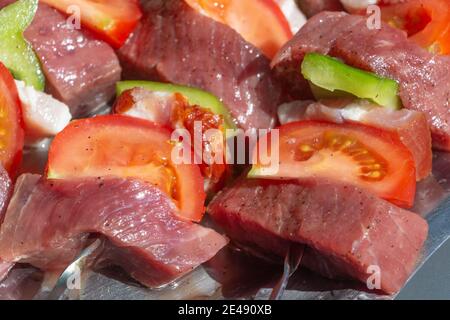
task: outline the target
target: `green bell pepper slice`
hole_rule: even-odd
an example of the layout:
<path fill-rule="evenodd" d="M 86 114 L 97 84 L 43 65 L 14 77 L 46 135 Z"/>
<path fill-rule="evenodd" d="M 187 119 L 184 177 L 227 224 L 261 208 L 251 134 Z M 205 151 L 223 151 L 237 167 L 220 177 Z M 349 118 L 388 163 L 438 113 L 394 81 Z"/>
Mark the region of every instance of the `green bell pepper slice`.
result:
<path fill-rule="evenodd" d="M 402 104 L 398 94 L 399 86 L 397 82 L 391 79 L 380 77 L 373 73 L 354 68 L 334 58 L 328 56 L 315 53 L 308 53 L 305 56 L 301 66 L 301 72 L 305 78 L 312 84 L 313 94 L 318 98 L 328 98 L 332 96 L 341 97 L 346 93 L 364 99 L 368 99 L 384 107 L 396 110 L 402 108 Z"/>
<path fill-rule="evenodd" d="M 32 86 L 37 90 L 44 91 L 45 83 L 45 78 L 41 69 L 39 61 L 31 46 L 24 38 L 23 33 L 31 23 L 34 17 L 38 7 L 38 0 L 19 0 L 3 8 L 0 12 L 0 60 L 11 72 L 16 79 L 24 81 L 27 85 Z"/>

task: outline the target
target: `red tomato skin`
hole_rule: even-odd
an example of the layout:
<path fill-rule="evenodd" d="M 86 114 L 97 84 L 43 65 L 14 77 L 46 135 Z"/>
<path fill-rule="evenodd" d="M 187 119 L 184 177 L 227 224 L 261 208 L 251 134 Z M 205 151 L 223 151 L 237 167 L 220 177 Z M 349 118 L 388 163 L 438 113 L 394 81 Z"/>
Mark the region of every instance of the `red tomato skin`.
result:
<path fill-rule="evenodd" d="M 328 131 L 339 133 L 344 135 L 350 133 L 356 137 L 367 139 L 371 137 L 376 137 L 376 142 L 364 140 L 362 142 L 370 149 L 374 147 L 384 145 L 386 150 L 373 149 L 373 153 L 383 156 L 388 162 L 388 174 L 382 183 L 377 183 L 372 187 L 367 183 L 362 181 L 357 183 L 364 188 L 370 189 L 380 197 L 401 207 L 411 208 L 413 204 L 416 190 L 415 165 L 412 154 L 409 150 L 401 141 L 397 133 L 387 131 L 373 127 L 356 123 L 335 124 L 324 121 L 308 120 L 289 123 L 277 128 L 279 131 L 280 143 L 282 143 L 284 137 L 290 137 L 294 133 L 299 133 L 308 134 L 317 131 L 318 133 Z M 298 178 L 302 179 L 306 178 L 305 173 L 310 178 L 314 176 L 315 172 L 305 167 L 302 162 L 294 161 L 288 156 L 292 154 L 292 146 L 287 147 L 283 144 L 279 146 L 280 161 L 281 165 L 278 175 L 283 178 Z M 338 170 L 340 163 L 336 154 L 333 160 L 334 170 L 321 178 L 340 179 L 345 173 L 345 167 Z M 389 162 L 392 158 L 399 163 L 402 162 L 402 166 Z M 300 178 L 297 174 L 301 168 L 306 168 L 302 170 L 303 175 Z M 297 144 L 303 144 L 301 141 Z M 399 169 L 398 173 L 395 169 Z M 389 189 L 385 189 L 387 185 Z M 271 141 L 270 136 L 268 141 Z"/>
<path fill-rule="evenodd" d="M 290 38 L 294 37 L 289 23 L 284 14 L 277 3 L 273 0 L 261 0 L 259 1 L 269 9 L 277 18 L 285 33 L 286 37 Z"/>
<path fill-rule="evenodd" d="M 450 54 L 450 2 L 447 0 L 410 0 L 403 2 L 396 3 L 393 1 L 383 1 L 380 3 L 381 7 L 381 16 L 384 21 L 404 30 L 408 33 L 409 39 L 415 42 L 419 45 L 433 52 L 441 54 Z M 397 25 L 399 21 L 401 25 Z"/>
<path fill-rule="evenodd" d="M 154 132 L 165 136 L 168 140 L 163 142 L 169 143 L 171 132 L 169 128 L 160 126 L 149 121 L 137 118 L 115 114 L 111 115 L 99 116 L 87 119 L 76 120 L 71 123 L 60 133 L 55 138 L 50 148 L 45 174 L 48 175 L 50 171 L 60 174 L 58 170 L 52 169 L 58 165 L 54 164 L 60 156 L 64 157 L 62 149 L 70 145 L 70 139 L 76 139 L 79 134 L 86 131 L 86 126 L 91 130 L 103 127 L 117 127 L 117 134 L 127 133 L 127 128 L 135 128 L 144 130 L 148 130 L 150 135 Z M 185 165 L 183 164 L 176 167 L 177 190 L 178 201 L 180 210 L 179 218 L 188 221 L 200 222 L 204 214 L 205 210 L 204 204 L 206 197 L 203 187 L 204 181 L 199 168 L 197 165 Z M 72 157 L 77 153 L 73 150 L 66 157 Z"/>
<path fill-rule="evenodd" d="M 11 127 L 8 134 L 10 134 L 10 138 L 6 145 L 6 152 L 2 154 L 0 161 L 10 175 L 11 179 L 15 179 L 19 170 L 21 165 L 24 142 L 24 127 L 22 113 L 22 106 L 14 79 L 8 69 L 0 62 L 0 103 L 6 103 L 5 107 L 8 113 L 8 123 Z"/>

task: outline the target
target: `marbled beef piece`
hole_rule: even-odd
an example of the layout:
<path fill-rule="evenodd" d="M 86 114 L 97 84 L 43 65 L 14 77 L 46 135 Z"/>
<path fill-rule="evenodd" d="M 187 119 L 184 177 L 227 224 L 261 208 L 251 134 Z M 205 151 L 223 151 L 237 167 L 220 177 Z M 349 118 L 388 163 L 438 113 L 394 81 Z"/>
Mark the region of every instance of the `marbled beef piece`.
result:
<path fill-rule="evenodd" d="M 435 55 L 420 47 L 408 40 L 406 34 L 402 31 L 383 23 L 381 29 L 368 29 L 365 17 L 332 12 L 323 12 L 311 18 L 292 40 L 283 47 L 271 63 L 278 77 L 291 84 L 291 95 L 298 98 L 310 98 L 309 87 L 299 71 L 304 55 L 309 52 L 316 52 L 333 56 L 341 59 L 348 64 L 398 81 L 400 85 L 399 94 L 404 106 L 408 109 L 419 111 L 425 113 L 431 129 L 434 148 L 450 151 L 450 79 L 450 57 Z"/>
<path fill-rule="evenodd" d="M 115 96 L 115 83 L 120 80 L 121 70 L 118 59 L 112 48 L 104 42 L 96 39 L 84 30 L 73 29 L 71 24 L 67 24 L 66 16 L 54 9 L 40 2 L 34 21 L 25 32 L 25 37 L 32 45 L 41 63 L 46 79 L 46 91 L 69 106 L 72 114 L 76 117 L 89 114 L 108 103 Z M 0 7 L 12 1 L 0 1 Z"/>
<path fill-rule="evenodd" d="M 218 194 L 209 205 L 208 211 L 214 220 L 234 241 L 284 258 L 290 243 L 299 243 L 307 246 L 302 262 L 308 268 L 330 278 L 352 278 L 365 283 L 371 274 L 369 267 L 377 266 L 381 273 L 381 289 L 390 294 L 400 290 L 414 269 L 427 236 L 428 226 L 425 220 L 416 214 L 397 207 L 368 192 L 353 186 L 327 180 L 293 181 L 272 181 L 241 179 L 237 183 Z"/>
<path fill-rule="evenodd" d="M 276 108 L 280 101 L 281 92 L 279 84 L 272 77 L 268 59 L 255 47 L 243 39 L 236 31 L 197 12 L 182 0 L 150 0 L 145 2 L 144 17 L 132 36 L 118 52 L 124 71 L 124 76 L 129 79 L 144 79 L 169 82 L 197 87 L 212 93 L 221 99 L 230 110 L 238 125 L 244 128 L 269 128 L 275 125 Z"/>
<path fill-rule="evenodd" d="M 227 244 L 227 240 L 215 231 L 193 223 L 179 220 L 176 215 L 176 206 L 167 196 L 153 186 L 137 180 L 113 178 L 90 178 L 75 180 L 47 180 L 37 175 L 24 174 L 20 177 L 0 231 L 0 255 L 5 261 L 28 263 L 43 270 L 60 271 L 73 261 L 87 243 L 89 234 L 102 235 L 107 239 L 105 256 L 112 264 L 121 266 L 134 278 L 146 286 L 155 287 L 168 283 L 192 270 L 215 255 L 221 248 Z"/>

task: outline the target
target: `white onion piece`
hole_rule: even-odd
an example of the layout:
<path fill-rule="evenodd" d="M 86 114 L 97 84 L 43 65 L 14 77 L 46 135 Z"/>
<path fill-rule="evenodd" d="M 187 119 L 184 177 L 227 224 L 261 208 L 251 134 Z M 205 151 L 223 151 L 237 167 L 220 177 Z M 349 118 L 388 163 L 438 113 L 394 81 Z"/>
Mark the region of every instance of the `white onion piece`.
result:
<path fill-rule="evenodd" d="M 26 142 L 30 144 L 42 139 L 54 136 L 65 128 L 70 121 L 72 117 L 70 112 L 68 106 L 47 94 L 36 90 L 30 86 L 26 86 L 24 82 L 20 81 L 16 81 L 16 84 L 22 105 L 23 117 L 25 126 Z"/>

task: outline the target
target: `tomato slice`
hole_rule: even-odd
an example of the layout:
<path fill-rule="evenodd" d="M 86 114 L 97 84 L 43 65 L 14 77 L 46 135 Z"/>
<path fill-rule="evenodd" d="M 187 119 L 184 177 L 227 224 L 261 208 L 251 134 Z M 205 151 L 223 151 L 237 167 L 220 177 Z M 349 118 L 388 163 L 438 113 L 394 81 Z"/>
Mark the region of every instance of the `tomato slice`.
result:
<path fill-rule="evenodd" d="M 291 39 L 293 35 L 287 20 L 277 3 L 273 0 L 254 0 L 250 1 L 244 0 L 185 0 L 191 7 L 215 20 L 228 25 L 242 35 L 246 40 L 262 50 L 267 57 L 272 58 L 287 41 Z"/>
<path fill-rule="evenodd" d="M 11 178 L 14 179 L 20 166 L 22 158 L 22 153 L 24 142 L 24 134 L 21 104 L 15 82 L 13 77 L 6 67 L 0 62 L 0 162 L 8 172 Z"/>
<path fill-rule="evenodd" d="M 410 39 L 419 45 L 435 53 L 446 54 L 450 54 L 450 2 L 447 0 L 411 0 L 404 3 L 395 4 L 382 6 L 382 19 L 391 25 L 406 31 Z"/>
<path fill-rule="evenodd" d="M 278 172 L 269 171 L 268 163 L 264 163 L 256 156 L 257 161 L 250 172 L 249 177 L 276 179 L 285 178 L 330 178 L 362 187 L 372 191 L 382 198 L 402 207 L 412 207 L 416 189 L 415 166 L 412 154 L 400 141 L 398 134 L 359 124 L 350 123 L 342 125 L 318 121 L 301 121 L 287 124 L 279 128 L 279 141 L 275 146 L 269 144 L 269 151 L 279 149 L 279 168 Z"/>
<path fill-rule="evenodd" d="M 75 6 L 79 8 L 80 12 L 81 23 L 95 33 L 101 38 L 116 48 L 120 48 L 125 42 L 130 34 L 137 25 L 142 15 L 138 0 L 40 0 L 66 14 L 71 12 L 70 6 Z"/>
<path fill-rule="evenodd" d="M 180 217 L 199 222 L 204 214 L 205 194 L 203 190 L 203 179 L 198 166 L 193 164 L 176 164 L 171 161 L 171 154 L 173 146 L 171 142 L 171 131 L 148 121 L 121 115 L 107 115 L 93 118 L 73 121 L 61 132 L 56 136 L 50 148 L 47 169 L 47 176 L 53 179 L 79 177 L 106 176 L 110 175 L 115 176 L 140 178 L 155 185 L 174 199 L 180 209 Z"/>

